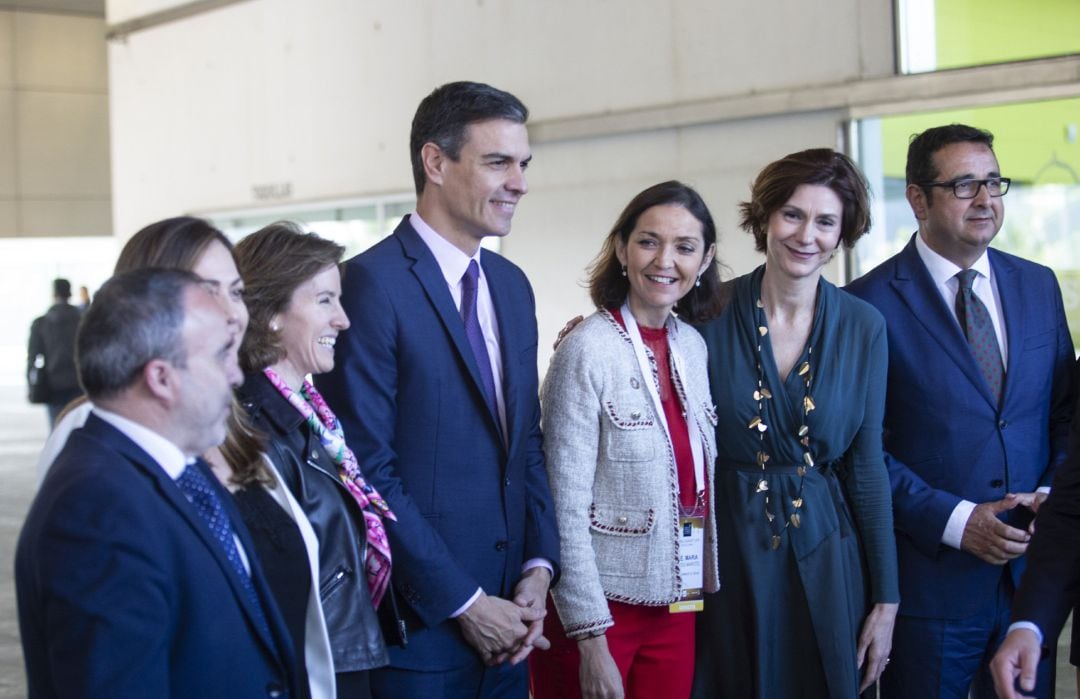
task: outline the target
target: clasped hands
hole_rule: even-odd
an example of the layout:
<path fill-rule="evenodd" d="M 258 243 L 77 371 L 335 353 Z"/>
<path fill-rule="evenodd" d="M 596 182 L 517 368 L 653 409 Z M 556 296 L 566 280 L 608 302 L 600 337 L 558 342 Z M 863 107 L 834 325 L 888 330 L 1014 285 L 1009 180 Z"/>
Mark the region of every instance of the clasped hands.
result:
<path fill-rule="evenodd" d="M 551 576 L 551 572 L 542 566 L 528 569 L 515 588 L 512 601 L 490 596 L 482 592 L 473 604 L 457 618 L 466 641 L 473 646 L 487 665 L 492 666 L 508 661 L 513 665 L 522 662 L 535 647 L 545 651 L 551 645 L 543 635 L 543 620 L 546 615 L 546 598 Z"/>
<path fill-rule="evenodd" d="M 1000 514 L 1020 506 L 1028 507 L 1033 513 L 1037 513 L 1039 507 L 1046 498 L 1046 493 L 1009 493 L 1002 500 L 976 505 L 965 526 L 961 541 L 961 549 L 968 552 L 989 563 L 1002 565 L 1024 554 L 1034 530 L 1034 521 L 1025 530 L 1010 526 L 997 518 Z"/>

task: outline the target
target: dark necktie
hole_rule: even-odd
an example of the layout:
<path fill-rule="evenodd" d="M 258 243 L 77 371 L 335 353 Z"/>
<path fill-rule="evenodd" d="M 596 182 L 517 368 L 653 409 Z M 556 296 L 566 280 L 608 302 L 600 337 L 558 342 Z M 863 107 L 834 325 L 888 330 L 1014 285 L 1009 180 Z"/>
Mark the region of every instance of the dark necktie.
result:
<path fill-rule="evenodd" d="M 978 273 L 972 269 L 966 269 L 955 275 L 960 283 L 955 303 L 955 310 L 960 325 L 964 332 L 980 370 L 986 379 L 997 402 L 1000 403 L 1004 377 L 1004 370 L 999 345 L 988 310 L 973 290 L 973 283 Z"/>
<path fill-rule="evenodd" d="M 207 525 L 213 537 L 223 550 L 230 564 L 239 577 L 255 608 L 257 620 L 266 638 L 272 638 L 261 603 L 250 576 L 242 561 L 236 542 L 234 529 L 223 505 L 209 479 L 213 477 L 207 464 L 201 458 L 188 465 L 175 482 Z"/>
<path fill-rule="evenodd" d="M 475 260 L 471 260 L 465 273 L 462 278 L 462 292 L 460 312 L 465 328 L 467 337 L 479 370 L 485 398 L 498 425 L 498 414 L 494 379 L 486 344 L 478 317 L 477 308 L 479 273 L 479 266 Z"/>

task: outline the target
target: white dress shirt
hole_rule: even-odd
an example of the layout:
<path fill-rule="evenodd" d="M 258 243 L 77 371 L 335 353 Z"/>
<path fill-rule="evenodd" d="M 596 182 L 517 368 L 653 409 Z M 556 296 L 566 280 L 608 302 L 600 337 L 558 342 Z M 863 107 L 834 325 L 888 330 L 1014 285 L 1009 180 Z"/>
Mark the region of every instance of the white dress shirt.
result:
<path fill-rule="evenodd" d="M 992 322 L 1004 366 L 1008 366 L 1008 346 L 1004 319 L 1001 309 L 1000 296 L 995 275 L 989 261 L 988 255 L 985 251 L 970 267 L 978 273 L 973 283 L 973 291 L 986 307 Z M 916 235 L 916 248 L 919 255 L 952 315 L 956 319 L 955 308 L 956 296 L 959 289 L 959 280 L 955 277 L 963 269 L 931 249 L 920 235 Z"/>

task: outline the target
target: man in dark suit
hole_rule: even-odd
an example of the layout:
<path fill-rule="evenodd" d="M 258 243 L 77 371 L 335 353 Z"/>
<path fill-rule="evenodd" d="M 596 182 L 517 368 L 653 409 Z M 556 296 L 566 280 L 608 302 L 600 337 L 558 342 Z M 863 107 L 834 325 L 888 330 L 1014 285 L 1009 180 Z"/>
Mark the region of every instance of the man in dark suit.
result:
<path fill-rule="evenodd" d="M 927 130 L 913 139 L 908 150 L 906 195 L 920 227 L 904 250 L 848 286 L 848 290 L 873 304 L 887 318 L 889 365 L 884 441 L 894 503 L 901 596 L 891 663 L 881 680 L 882 697 L 942 697 L 994 697 L 987 664 L 1006 632 L 1013 592 L 1022 570 L 1029 537 L 1027 526 L 1065 452 L 1072 402 L 1073 352 L 1058 285 L 1051 269 L 987 248 L 1003 223 L 1003 199 L 1010 182 L 1001 175 L 989 132 L 957 124 Z M 1050 683 L 1053 668 L 1048 665 L 1042 671 Z"/>
<path fill-rule="evenodd" d="M 1014 622 L 991 664 L 996 689 L 1001 699 L 1012 699 L 1016 696 L 1014 683 L 1019 678 L 1021 690 L 1028 692 L 1035 690 L 1038 664 L 1044 647 L 1054 647 L 1066 619 L 1080 599 L 1080 410 L 1074 412 L 1067 459 L 1058 469 L 1053 482 L 1053 489 L 1039 510 L 1027 556 L 1027 566 L 1014 599 L 1012 618 Z M 1080 622 L 1074 617 L 1074 627 Z"/>
<path fill-rule="evenodd" d="M 249 536 L 232 501 L 198 455 L 223 441 L 233 386 L 242 380 L 235 356 L 239 339 L 224 310 L 195 276 L 181 271 L 142 270 L 119 275 L 105 284 L 85 316 L 76 342 L 80 379 L 95 409 L 83 428 L 73 433 L 49 472 L 30 509 L 18 541 L 15 568 L 19 622 L 31 697 L 304 697 L 287 632 L 260 573 Z"/>
<path fill-rule="evenodd" d="M 391 648 L 391 667 L 372 672 L 375 696 L 525 697 L 528 683 L 523 659 L 533 647 L 547 647 L 541 634 L 547 590 L 557 572 L 558 538 L 541 446 L 536 358 L 537 336 L 533 292 L 523 272 L 504 258 L 480 247 L 483 237 L 508 235 L 516 206 L 527 190 L 524 172 L 531 158 L 526 128 L 527 110 L 515 96 L 483 84 L 461 82 L 443 85 L 422 101 L 412 123 L 410 146 L 418 199 L 416 212 L 401 222 L 392 236 L 346 263 L 342 301 L 353 327 L 338 339 L 335 370 L 317 378 L 319 387 L 338 415 L 363 472 L 385 497 L 398 520 L 387 525 L 393 558 L 393 580 L 412 625 L 407 648 Z"/>
<path fill-rule="evenodd" d="M 58 278 L 53 281 L 53 304 L 46 314 L 35 319 L 31 325 L 28 352 L 27 376 L 30 380 L 32 402 L 45 402 L 51 427 L 64 407 L 82 393 L 77 377 L 74 357 L 75 337 L 82 310 L 70 304 L 71 288 L 68 279 Z"/>

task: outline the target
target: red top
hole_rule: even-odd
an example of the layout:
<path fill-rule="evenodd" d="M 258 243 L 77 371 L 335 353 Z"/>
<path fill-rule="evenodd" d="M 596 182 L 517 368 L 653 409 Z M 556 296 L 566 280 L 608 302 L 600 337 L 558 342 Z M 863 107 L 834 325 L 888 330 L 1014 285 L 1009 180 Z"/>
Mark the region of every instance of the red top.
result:
<path fill-rule="evenodd" d="M 643 342 L 654 355 L 657 367 L 660 399 L 667 422 L 677 466 L 680 497 L 680 502 L 684 512 L 692 512 L 697 504 L 697 486 L 695 482 L 693 455 L 690 443 L 688 425 L 672 380 L 668 333 L 666 328 L 650 328 L 639 324 L 638 326 Z M 625 328 L 625 323 L 619 309 L 611 309 L 612 315 Z"/>

